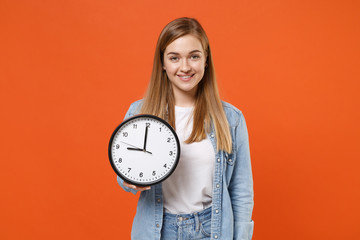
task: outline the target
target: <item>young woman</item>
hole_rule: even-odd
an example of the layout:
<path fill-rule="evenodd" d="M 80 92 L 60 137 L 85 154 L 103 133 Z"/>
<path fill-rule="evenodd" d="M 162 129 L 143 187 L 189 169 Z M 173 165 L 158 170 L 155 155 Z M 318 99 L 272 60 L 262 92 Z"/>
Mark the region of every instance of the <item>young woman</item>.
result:
<path fill-rule="evenodd" d="M 162 183 L 149 187 L 139 187 L 126 183 L 118 177 L 119 184 L 126 190 L 134 193 L 141 191 L 132 229 L 132 240 L 150 240 L 195 239 L 248 240 L 252 238 L 253 228 L 252 214 L 253 206 L 253 185 L 247 128 L 242 112 L 233 106 L 220 100 L 215 77 L 213 62 L 208 39 L 203 29 L 197 20 L 189 18 L 180 18 L 171 22 L 163 29 L 157 42 L 151 79 L 144 99 L 133 103 L 126 114 L 125 118 L 141 113 L 152 114 L 165 119 L 175 128 L 181 144 L 181 154 L 178 166 L 172 175 Z"/>

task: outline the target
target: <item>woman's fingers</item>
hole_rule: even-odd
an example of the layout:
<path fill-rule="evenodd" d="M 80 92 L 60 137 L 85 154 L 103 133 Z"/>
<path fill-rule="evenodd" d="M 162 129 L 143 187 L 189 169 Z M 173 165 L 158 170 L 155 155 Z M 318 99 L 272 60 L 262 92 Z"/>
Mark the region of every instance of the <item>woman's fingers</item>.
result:
<path fill-rule="evenodd" d="M 137 191 L 141 191 L 148 190 L 151 188 L 150 186 L 144 187 L 137 186 L 132 184 L 130 184 L 126 182 L 125 182 L 122 184 L 126 187 L 133 189 Z"/>

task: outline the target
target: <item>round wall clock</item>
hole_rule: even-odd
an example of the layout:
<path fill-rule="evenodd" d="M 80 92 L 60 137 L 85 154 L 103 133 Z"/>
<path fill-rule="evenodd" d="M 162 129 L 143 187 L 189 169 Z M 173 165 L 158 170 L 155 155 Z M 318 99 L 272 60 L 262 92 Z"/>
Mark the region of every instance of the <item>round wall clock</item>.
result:
<path fill-rule="evenodd" d="M 172 174 L 178 164 L 180 153 L 180 147 L 179 140 L 175 131 L 166 121 L 156 116 L 145 114 L 140 114 L 124 120 L 114 131 L 111 137 L 108 150 L 109 157 L 111 165 L 116 174 L 122 178 L 126 182 L 139 186 L 149 186 L 163 181 Z"/>

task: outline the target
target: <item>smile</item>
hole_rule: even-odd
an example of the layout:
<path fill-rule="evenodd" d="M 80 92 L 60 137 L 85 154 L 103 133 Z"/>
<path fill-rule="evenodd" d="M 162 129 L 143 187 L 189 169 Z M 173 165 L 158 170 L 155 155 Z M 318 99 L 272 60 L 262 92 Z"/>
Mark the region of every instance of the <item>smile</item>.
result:
<path fill-rule="evenodd" d="M 192 78 L 195 74 L 191 74 L 193 75 L 176 75 L 182 80 L 188 80 Z"/>

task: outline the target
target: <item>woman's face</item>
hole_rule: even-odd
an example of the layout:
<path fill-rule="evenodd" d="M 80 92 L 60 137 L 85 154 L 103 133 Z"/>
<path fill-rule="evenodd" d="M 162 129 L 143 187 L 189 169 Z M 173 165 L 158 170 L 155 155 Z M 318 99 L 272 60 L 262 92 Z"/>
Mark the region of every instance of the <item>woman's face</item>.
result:
<path fill-rule="evenodd" d="M 201 43 L 197 38 L 192 35 L 186 35 L 177 39 L 167 46 L 164 53 L 164 63 L 163 67 L 167 74 L 168 78 L 172 84 L 175 98 L 180 97 L 184 95 L 194 97 L 197 89 L 198 84 L 203 77 L 205 71 L 206 57 Z"/>

